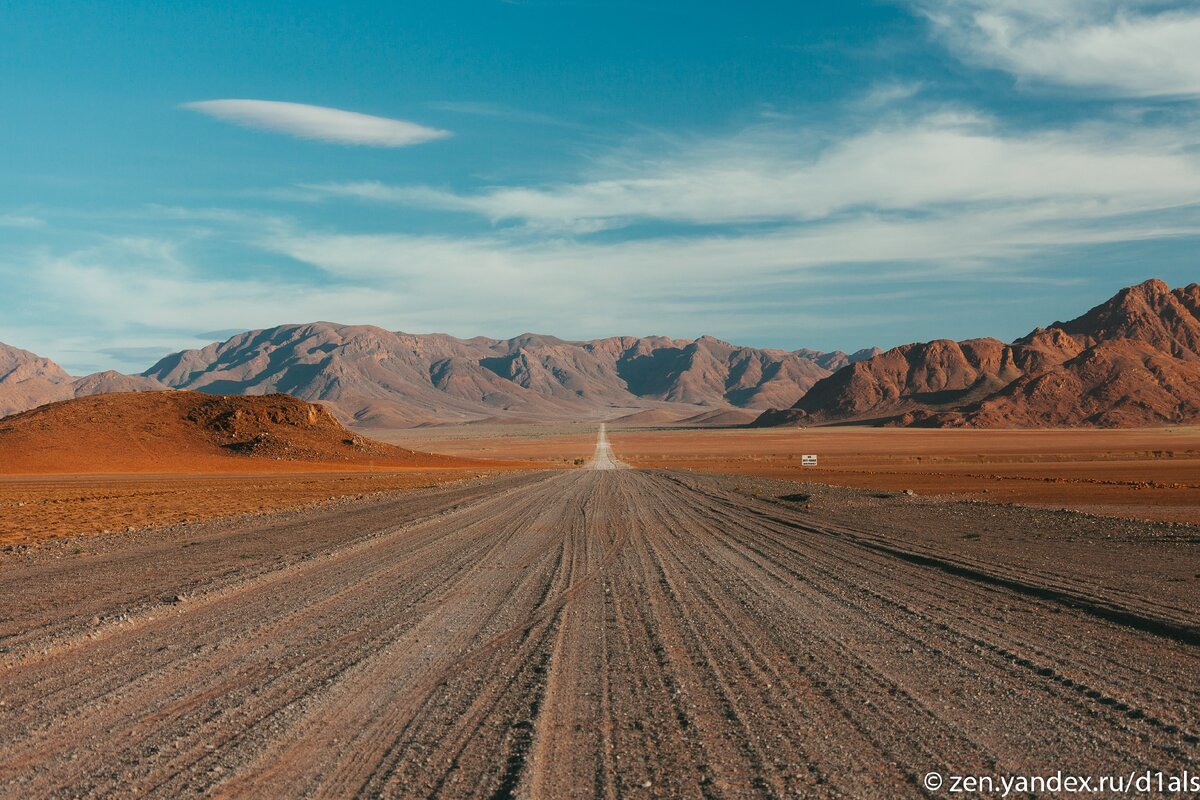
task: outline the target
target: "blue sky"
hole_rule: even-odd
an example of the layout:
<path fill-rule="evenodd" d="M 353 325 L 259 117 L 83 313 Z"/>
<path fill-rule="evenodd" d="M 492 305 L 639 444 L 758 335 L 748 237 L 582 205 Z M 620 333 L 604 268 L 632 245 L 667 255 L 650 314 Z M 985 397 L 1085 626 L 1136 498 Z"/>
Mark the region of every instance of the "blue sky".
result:
<path fill-rule="evenodd" d="M 1127 284 L 1158 276 L 1177 286 L 1200 277 L 1200 12 L 1193 3 L 1093 0 L 930 0 L 824 3 L 501 2 L 414 3 L 14 2 L 0 6 L 0 102 L 0 340 L 54 358 L 73 372 L 144 369 L 164 352 L 203 344 L 227 331 L 322 319 L 409 331 L 504 337 L 531 330 L 579 339 L 618 334 L 711 335 L 750 345 L 852 349 L 940 337 L 1019 336 L 1038 324 L 1075 315 Z"/>

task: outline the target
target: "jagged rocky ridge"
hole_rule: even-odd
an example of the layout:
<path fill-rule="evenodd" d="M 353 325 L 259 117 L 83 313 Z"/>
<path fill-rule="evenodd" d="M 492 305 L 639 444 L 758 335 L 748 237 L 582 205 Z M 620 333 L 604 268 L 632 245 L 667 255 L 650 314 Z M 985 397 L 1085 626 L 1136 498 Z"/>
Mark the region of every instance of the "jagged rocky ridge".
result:
<path fill-rule="evenodd" d="M 1200 284 L 1173 290 L 1160 280 L 1150 280 L 1122 290 L 1110 300 L 1067 322 L 1056 322 L 1007 344 L 995 339 L 943 340 L 901 346 L 841 369 L 817 383 L 790 408 L 766 411 L 753 424 L 761 426 L 857 422 L 874 424 L 938 427 L 1023 427 L 1078 426 L 1125 427 L 1200 421 Z"/>

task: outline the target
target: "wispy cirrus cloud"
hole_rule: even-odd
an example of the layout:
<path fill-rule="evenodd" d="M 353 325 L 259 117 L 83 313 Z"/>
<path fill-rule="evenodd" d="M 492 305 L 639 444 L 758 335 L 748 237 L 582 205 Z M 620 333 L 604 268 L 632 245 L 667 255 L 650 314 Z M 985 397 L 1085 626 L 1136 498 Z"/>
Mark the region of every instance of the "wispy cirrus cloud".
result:
<path fill-rule="evenodd" d="M 533 228 L 575 232 L 617 228 L 647 220 L 694 225 L 810 223 L 839 216 L 887 213 L 930 214 L 948 208 L 974 208 L 985 214 L 1007 206 L 1052 210 L 1057 219 L 1094 220 L 1196 204 L 1195 186 L 1200 185 L 1200 154 L 1188 145 L 1197 138 L 1194 131 L 1176 126 L 1160 128 L 1099 123 L 1046 131 L 1005 132 L 994 120 L 971 113 L 944 111 L 912 120 L 883 125 L 844 137 L 812 152 L 800 143 L 810 139 L 785 127 L 759 128 L 728 139 L 697 142 L 669 155 L 609 159 L 579 180 L 543 186 L 499 186 L 475 193 L 457 193 L 421 186 L 395 186 L 373 181 L 305 185 L 301 188 L 318 196 L 402 204 L 482 215 L 494 223 L 515 221 Z"/>
<path fill-rule="evenodd" d="M 195 240 L 190 219 L 151 213 L 158 232 L 150 236 L 106 237 L 79 249 L 0 245 L 0 285 L 20 282 L 30 299 L 0 320 L 0 338 L 54 357 L 66 356 L 69 368 L 145 369 L 154 354 L 194 346 L 198 329 L 220 339 L 225 330 L 324 319 L 414 331 L 445 331 L 458 335 L 511 336 L 530 329 L 572 338 L 634 333 L 713 334 L 736 341 L 753 339 L 778 345 L 859 346 L 897 343 L 893 323 L 924 324 L 922 309 L 869 299 L 919 287 L 941 292 L 972 284 L 1000 282 L 1007 286 L 1086 277 L 1066 269 L 1043 275 L 1029 259 L 1051 251 L 1157 238 L 1200 236 L 1200 214 L 1186 213 L 1173 220 L 1124 217 L 1096 226 L 1052 201 L 989 207 L 953 206 L 919 217 L 865 211 L 811 223 L 781 225 L 770 231 L 709 231 L 621 240 L 497 231 L 467 236 L 348 232 L 277 217 L 268 222 L 211 209 L 204 214 L 217 228 L 208 236 L 245 247 L 241 269 L 216 271 L 206 242 Z M 995 314 L 997 299 L 978 290 L 953 306 L 966 316 Z M 96 339 L 107 342 L 103 360 L 73 361 L 71 353 L 95 352 Z M 65 331 L 55 309 L 72 308 L 74 326 Z M 1027 328 L 1041 318 L 1034 315 L 1006 323 Z M 255 268 L 255 264 L 289 264 L 286 269 Z M 843 295 L 853 298 L 836 304 L 829 298 Z"/>
<path fill-rule="evenodd" d="M 643 318 L 657 307 L 696 298 L 736 298 L 739 286 L 749 293 L 831 280 L 846 285 L 904 280 L 911 278 L 955 280 L 996 279 L 1021 273 L 1020 259 L 1050 248 L 1088 246 L 1163 236 L 1200 236 L 1200 214 L 1172 222 L 1124 220 L 1100 227 L 1056 217 L 1054 206 L 980 211 L 963 208 L 921 220 L 864 216 L 749 235 L 733 233 L 609 242 L 558 238 L 475 237 L 470 239 L 396 234 L 357 234 L 280 230 L 258 239 L 258 246 L 318 267 L 335 280 L 389 287 L 408 305 L 437 307 L 437 314 L 457 313 L 437 304 L 438 297 L 452 296 L 464 313 L 477 320 L 508 319 L 523 313 L 560 316 L 566 330 L 597 306 L 619 307 L 632 318 Z"/>
<path fill-rule="evenodd" d="M 1025 82 L 1082 89 L 1114 96 L 1137 97 L 1200 96 L 1200 11 L 1194 3 L 1165 0 L 915 0 L 914 5 L 931 20 L 936 35 L 966 62 L 1008 71 Z"/>
<path fill-rule="evenodd" d="M 579 127 L 576 123 L 566 121 L 547 114 L 522 110 L 497 103 L 482 101 L 435 101 L 427 104 L 429 108 L 439 111 L 483 117 L 520 123 L 566 127 Z"/>
<path fill-rule="evenodd" d="M 180 107 L 201 113 L 216 119 L 250 128 L 286 134 L 300 138 L 342 144 L 382 147 L 405 147 L 452 136 L 450 131 L 432 128 L 408 121 L 375 116 L 333 108 L 298 103 L 249 99 L 216 99 L 185 103 Z"/>
<path fill-rule="evenodd" d="M 0 214 L 0 227 L 19 228 L 38 228 L 45 225 L 45 221 L 39 217 L 23 214 Z"/>

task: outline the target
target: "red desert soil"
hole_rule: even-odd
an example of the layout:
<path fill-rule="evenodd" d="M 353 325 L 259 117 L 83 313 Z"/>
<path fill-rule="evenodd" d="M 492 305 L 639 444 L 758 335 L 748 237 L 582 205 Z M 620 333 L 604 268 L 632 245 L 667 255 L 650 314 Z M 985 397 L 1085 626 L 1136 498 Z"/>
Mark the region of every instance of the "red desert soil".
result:
<path fill-rule="evenodd" d="M 56 403 L 0 420 L 0 544 L 25 544 L 56 536 L 102 532 L 311 505 L 325 500 L 427 486 L 512 466 L 416 452 L 366 438 L 343 428 L 323 407 L 282 395 L 228 397 L 181 391 L 90 396 Z"/>
<path fill-rule="evenodd" d="M 893 491 L 911 489 L 921 494 L 946 494 L 991 501 L 1076 509 L 1099 514 L 1200 523 L 1200 427 L 1185 427 L 1124 430 L 1001 430 L 828 427 L 804 429 L 643 429 L 609 425 L 610 437 L 621 458 L 631 465 L 762 476 Z M 590 454 L 595 436 L 586 426 L 533 427 L 481 430 L 446 429 L 379 433 L 398 443 L 445 454 L 519 458 L 556 465 Z M 819 455 L 818 468 L 802 468 L 799 456 L 810 453 Z"/>
<path fill-rule="evenodd" d="M 0 474 L 111 474 L 116 473 L 305 471 L 334 468 L 446 468 L 479 466 L 448 457 L 418 453 L 357 435 L 345 429 L 326 408 L 282 394 L 259 396 L 225 396 L 186 391 L 101 394 L 50 404 L 0 420 Z"/>
<path fill-rule="evenodd" d="M 223 475 L 180 474 L 111 476 L 55 476 L 43 478 L 14 478 L 0 475 L 0 563 L 5 551 L 55 538 L 87 534 L 107 534 L 175 524 L 193 524 L 206 519 L 264 514 L 273 510 L 307 508 L 335 501 L 406 491 L 493 474 L 498 470 L 424 470 L 310 473 Z"/>

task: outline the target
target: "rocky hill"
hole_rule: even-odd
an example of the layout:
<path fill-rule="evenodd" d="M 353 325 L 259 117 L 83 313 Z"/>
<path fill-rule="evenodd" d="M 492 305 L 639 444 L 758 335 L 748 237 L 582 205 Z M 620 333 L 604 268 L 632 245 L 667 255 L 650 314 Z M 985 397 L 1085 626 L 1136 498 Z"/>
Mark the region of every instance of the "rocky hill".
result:
<path fill-rule="evenodd" d="M 1136 426 L 1200 421 L 1200 284 L 1174 290 L 1156 279 L 1125 289 L 1105 303 L 1072 320 L 1040 328 L 1009 344 L 991 338 L 958 342 L 943 340 L 902 346 L 848 366 L 817 383 L 789 409 L 767 411 L 754 423 L 759 426 L 848 422 L 938 427 Z"/>
<path fill-rule="evenodd" d="M 53 403 L 0 420 L 0 473 L 10 474 L 155 472 L 159 471 L 236 472 L 266 468 L 272 470 L 323 467 L 470 467 L 471 462 L 444 456 L 422 454 L 362 437 L 345 429 L 325 407 L 284 395 L 245 397 L 216 396 L 186 391 L 94 395 Z"/>

